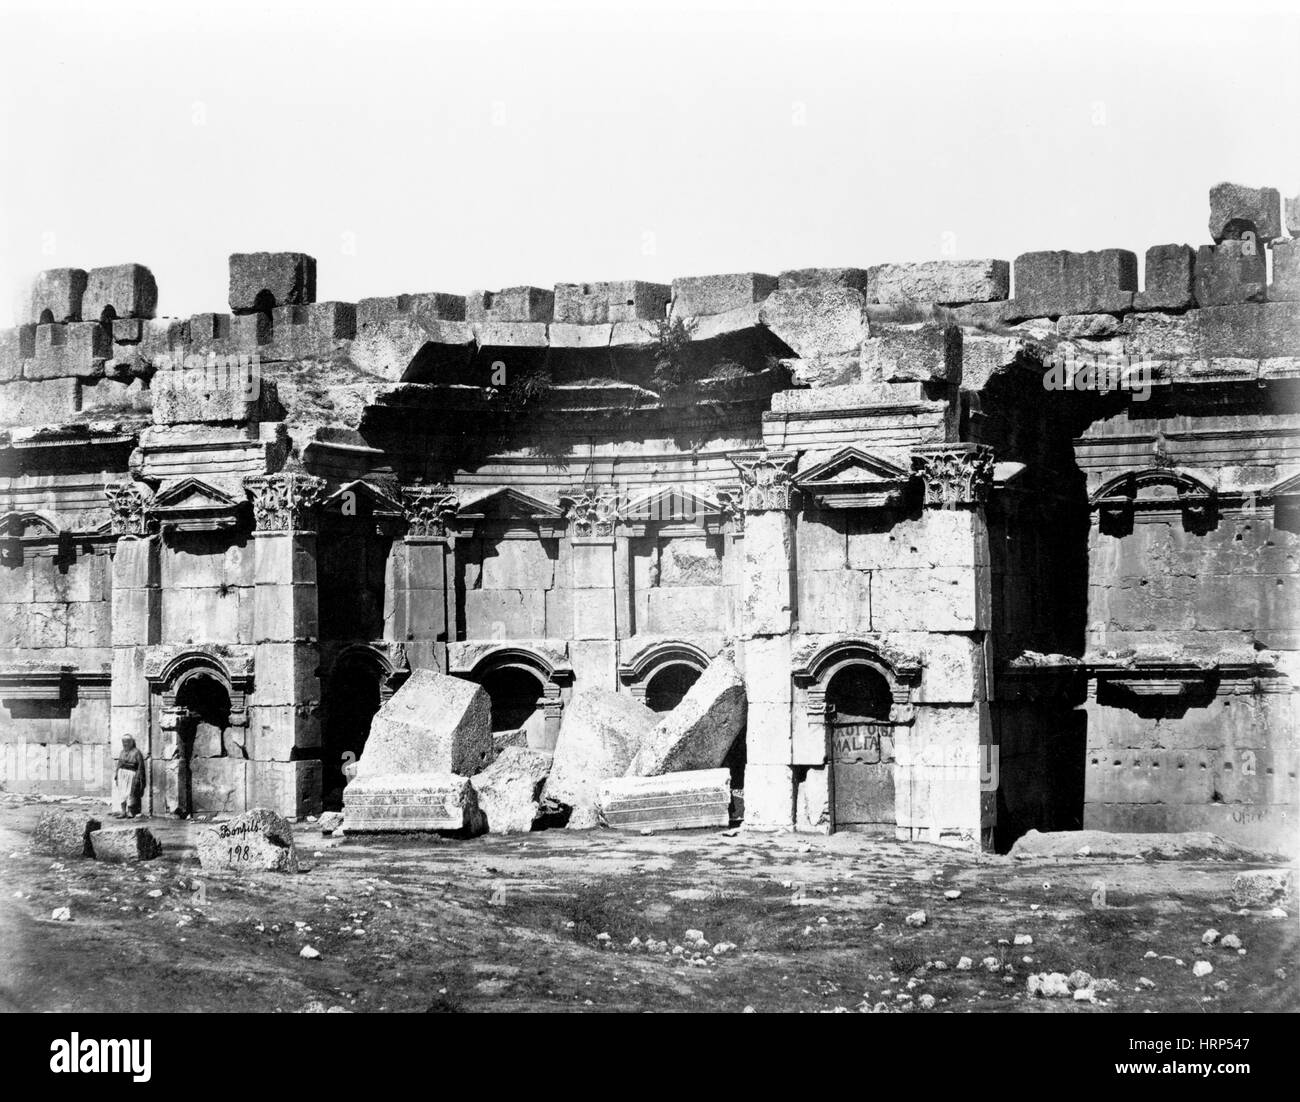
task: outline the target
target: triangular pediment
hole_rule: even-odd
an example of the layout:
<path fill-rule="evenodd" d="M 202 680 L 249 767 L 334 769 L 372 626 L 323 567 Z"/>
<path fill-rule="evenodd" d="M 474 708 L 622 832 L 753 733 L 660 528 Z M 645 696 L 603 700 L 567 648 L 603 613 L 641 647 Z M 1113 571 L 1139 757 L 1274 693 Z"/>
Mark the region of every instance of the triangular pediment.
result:
<path fill-rule="evenodd" d="M 901 501 L 912 477 L 910 470 L 851 445 L 796 475 L 794 483 L 825 508 L 852 509 L 876 508 L 895 505 Z"/>
<path fill-rule="evenodd" d="M 344 510 L 351 506 L 364 502 L 370 514 L 402 516 L 402 504 L 379 487 L 367 481 L 358 479 L 342 485 L 322 502 L 322 508 L 328 511 Z"/>
<path fill-rule="evenodd" d="M 151 501 L 150 507 L 154 512 L 166 510 L 236 506 L 242 504 L 229 494 L 194 477 L 189 477 L 161 488 Z"/>
<path fill-rule="evenodd" d="M 486 519 L 505 520 L 560 519 L 563 514 L 559 506 L 510 487 L 486 487 L 463 490 L 452 489 L 459 503 L 460 516 L 480 516 Z"/>
<path fill-rule="evenodd" d="M 188 477 L 162 487 L 146 505 L 147 514 L 158 520 L 166 531 L 212 531 L 236 526 L 247 502 L 234 496 L 195 477 Z"/>
<path fill-rule="evenodd" d="M 721 504 L 687 487 L 671 486 L 633 497 L 628 503 L 624 512 L 625 519 L 630 522 L 639 523 L 659 521 L 671 523 L 690 523 L 701 517 L 719 515 L 722 511 Z"/>

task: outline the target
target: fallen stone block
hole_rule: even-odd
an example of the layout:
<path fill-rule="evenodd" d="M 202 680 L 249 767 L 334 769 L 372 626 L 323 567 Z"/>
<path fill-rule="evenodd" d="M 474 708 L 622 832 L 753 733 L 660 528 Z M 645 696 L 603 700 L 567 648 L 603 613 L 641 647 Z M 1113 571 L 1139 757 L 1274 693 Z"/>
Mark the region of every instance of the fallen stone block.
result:
<path fill-rule="evenodd" d="M 480 809 L 486 820 L 486 828 L 489 833 L 529 832 L 539 813 L 539 800 L 542 786 L 550 770 L 552 757 L 550 753 L 519 746 L 509 746 L 501 751 L 492 765 L 471 780 Z"/>
<path fill-rule="evenodd" d="M 341 812 L 333 811 L 322 812 L 319 818 L 319 826 L 322 834 L 327 836 L 332 834 L 343 825 L 343 816 Z"/>
<path fill-rule="evenodd" d="M 203 830 L 198 836 L 196 847 L 201 865 L 206 868 L 225 868 L 243 871 L 267 871 L 298 872 L 298 865 L 292 827 L 287 819 L 264 807 L 244 812 L 227 821 Z"/>
<path fill-rule="evenodd" d="M 1262 247 L 1237 240 L 1226 240 L 1216 246 L 1203 246 L 1198 249 L 1195 262 L 1195 298 L 1200 307 L 1224 306 L 1265 301 L 1267 288 L 1266 264 Z"/>
<path fill-rule="evenodd" d="M 724 658 L 715 658 L 675 708 L 644 737 L 627 771 L 628 776 L 653 776 L 684 771 L 713 769 L 722 765 L 735 740 L 746 725 L 747 699 L 744 680 L 735 666 Z"/>
<path fill-rule="evenodd" d="M 481 833 L 484 825 L 474 789 L 468 778 L 449 773 L 370 775 L 354 779 L 344 790 L 344 830 L 347 834 L 393 832 L 440 832 L 474 834 Z"/>
<path fill-rule="evenodd" d="M 158 857 L 162 851 L 162 846 L 146 826 L 123 826 L 94 830 L 89 837 L 94 859 L 112 863 L 129 863 Z"/>
<path fill-rule="evenodd" d="M 601 818 L 610 827 L 626 830 L 665 830 L 728 826 L 730 821 L 730 771 L 725 769 L 708 769 L 650 777 L 625 777 L 606 781 L 599 786 L 599 806 Z"/>
<path fill-rule="evenodd" d="M 957 326 L 921 323 L 913 325 L 895 325 L 873 328 L 873 335 L 862 343 L 861 378 L 866 383 L 923 382 L 940 381 L 955 383 L 960 381 L 962 364 L 962 333 Z"/>
<path fill-rule="evenodd" d="M 822 286 L 773 291 L 760 306 L 759 320 L 801 357 L 849 352 L 857 349 L 868 335 L 864 296 L 852 287 Z"/>
<path fill-rule="evenodd" d="M 601 780 L 623 776 L 642 742 L 658 721 L 658 716 L 630 694 L 589 690 L 575 693 L 565 706 L 550 773 L 543 790 L 544 804 L 573 808 L 570 825 L 595 825 L 594 815 Z"/>
<path fill-rule="evenodd" d="M 1210 211 L 1208 226 L 1210 234 L 1216 244 L 1232 239 L 1239 239 L 1247 232 L 1254 232 L 1260 245 L 1281 237 L 1281 194 L 1276 188 L 1253 188 L 1226 182 L 1214 184 L 1209 193 Z"/>
<path fill-rule="evenodd" d="M 1137 264 L 1135 254 L 1127 250 L 1109 249 L 1093 252 L 1046 251 L 1022 254 L 1014 261 L 1015 297 L 1008 307 L 1007 321 L 1017 321 L 1037 317 L 1058 317 L 1064 314 L 1121 313 L 1131 309 L 1137 286 Z"/>
<path fill-rule="evenodd" d="M 1195 251 L 1188 245 L 1168 244 L 1153 246 L 1145 252 L 1145 290 L 1135 295 L 1133 305 L 1135 310 L 1183 310 L 1195 305 L 1194 284 L 1194 267 Z"/>
<path fill-rule="evenodd" d="M 1005 260 L 987 259 L 957 261 L 937 261 L 881 265 L 870 269 L 872 280 L 869 292 L 870 302 L 884 304 L 923 303 L 954 306 L 1007 299 L 1010 288 L 1010 265 Z"/>
<path fill-rule="evenodd" d="M 28 315 L 24 320 L 34 323 L 51 322 L 57 323 L 81 320 L 83 299 L 87 282 L 87 274 L 85 270 L 70 268 L 45 270 L 36 276 L 31 289 Z"/>
<path fill-rule="evenodd" d="M 150 270 L 143 265 L 131 263 L 93 269 L 88 273 L 82 306 L 82 316 L 88 321 L 98 322 L 106 319 L 152 319 L 155 315 L 158 294 L 156 281 Z"/>
<path fill-rule="evenodd" d="M 82 812 L 47 808 L 41 812 L 31 838 L 30 847 L 33 852 L 54 856 L 78 858 L 94 856 L 90 840 L 91 833 L 100 830 L 101 824 L 99 820 Z"/>
<path fill-rule="evenodd" d="M 373 774 L 452 773 L 468 776 L 480 771 L 492 758 L 491 703 L 487 693 L 476 683 L 427 669 L 417 669 L 375 715 L 358 767 L 358 778 Z"/>
<path fill-rule="evenodd" d="M 774 276 L 758 273 L 748 272 L 727 274 L 677 278 L 672 281 L 672 316 L 677 317 L 692 317 L 723 313 L 741 307 L 760 302 L 777 289 L 778 281 Z"/>
<path fill-rule="evenodd" d="M 1234 876 L 1232 891 L 1233 904 L 1238 907 L 1264 907 L 1289 901 L 1294 889 L 1295 879 L 1293 870 L 1285 868 L 1242 871 Z"/>
<path fill-rule="evenodd" d="M 316 259 L 305 254 L 291 252 L 232 254 L 229 259 L 229 306 L 234 315 L 265 313 L 278 306 L 308 304 L 316 301 Z"/>

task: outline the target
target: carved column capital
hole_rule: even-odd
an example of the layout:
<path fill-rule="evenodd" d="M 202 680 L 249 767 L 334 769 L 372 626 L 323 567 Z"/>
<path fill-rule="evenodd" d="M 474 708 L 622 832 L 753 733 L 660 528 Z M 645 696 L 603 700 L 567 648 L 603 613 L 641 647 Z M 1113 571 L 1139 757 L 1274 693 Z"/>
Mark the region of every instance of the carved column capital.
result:
<path fill-rule="evenodd" d="M 104 492 L 109 502 L 111 531 L 113 535 L 124 538 L 141 538 L 151 534 L 154 526 L 147 507 L 150 499 L 137 483 L 127 481 L 105 484 Z"/>
<path fill-rule="evenodd" d="M 613 535 L 619 520 L 619 514 L 622 501 L 617 488 L 612 486 L 587 486 L 575 490 L 561 498 L 569 528 L 570 536 L 576 538 L 609 537 Z"/>
<path fill-rule="evenodd" d="M 795 452 L 760 450 L 733 453 L 728 457 L 739 472 L 741 482 L 740 505 L 745 512 L 786 511 L 792 508 L 794 501 L 793 475 L 799 454 Z"/>
<path fill-rule="evenodd" d="M 985 445 L 959 443 L 920 448 L 912 454 L 912 468 L 923 480 L 926 507 L 947 509 L 981 504 L 986 501 L 992 482 L 994 464 L 992 448 Z"/>
<path fill-rule="evenodd" d="M 274 532 L 313 529 L 314 511 L 324 498 L 325 480 L 314 476 L 297 472 L 283 472 L 275 474 L 250 476 L 244 479 L 244 485 L 252 500 L 256 532 Z"/>
<path fill-rule="evenodd" d="M 455 516 L 459 503 L 454 491 L 446 487 L 433 485 L 413 485 L 402 488 L 401 501 L 404 515 L 408 524 L 407 537 L 441 537 L 447 535 L 449 520 Z"/>

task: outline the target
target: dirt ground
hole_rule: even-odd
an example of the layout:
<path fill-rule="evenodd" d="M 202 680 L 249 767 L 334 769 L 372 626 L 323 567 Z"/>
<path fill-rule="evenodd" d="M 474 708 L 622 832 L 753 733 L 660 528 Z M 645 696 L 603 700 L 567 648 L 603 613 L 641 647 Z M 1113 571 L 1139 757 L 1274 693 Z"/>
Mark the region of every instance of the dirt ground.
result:
<path fill-rule="evenodd" d="M 994 1011 L 1096 1013 L 1115 1011 L 1294 1011 L 1300 1008 L 1300 921 L 1232 907 L 1230 885 L 1242 862 L 1115 862 L 1084 858 L 1024 860 L 863 838 L 695 831 L 651 836 L 561 830 L 459 841 L 418 838 L 327 838 L 311 823 L 297 824 L 300 874 L 240 874 L 200 869 L 192 839 L 205 824 L 150 820 L 165 849 L 154 861 L 128 866 L 32 855 L 26 844 L 43 803 L 36 798 L 0 795 L 0 1007 L 15 1011 L 744 1011 Z M 1094 976 L 1096 1002 L 1030 996 L 1026 984 L 1031 973 L 1078 970 Z M 1207 927 L 1238 935 L 1245 951 L 1201 943 Z M 63 805 L 104 813 L 102 805 L 66 800 Z M 709 946 L 695 948 L 686 930 L 700 930 Z M 1201 959 L 1214 966 L 1206 977 L 1192 975 Z M 905 921 L 919 909 L 927 912 L 924 926 Z M 70 922 L 51 917 L 69 907 Z M 299 955 L 310 944 L 319 959 Z"/>

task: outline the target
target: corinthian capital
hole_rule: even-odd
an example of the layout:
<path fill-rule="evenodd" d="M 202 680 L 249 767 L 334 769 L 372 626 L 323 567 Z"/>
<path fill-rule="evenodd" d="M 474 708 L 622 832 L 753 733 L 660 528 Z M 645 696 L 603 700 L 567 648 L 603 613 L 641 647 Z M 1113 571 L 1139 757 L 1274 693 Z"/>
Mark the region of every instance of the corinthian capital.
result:
<path fill-rule="evenodd" d="M 311 529 L 312 512 L 323 500 L 325 484 L 322 478 L 297 472 L 282 472 L 277 474 L 250 476 L 244 479 L 244 485 L 252 499 L 255 527 L 258 532 Z"/>
<path fill-rule="evenodd" d="M 912 456 L 912 468 L 923 480 L 925 495 L 925 506 L 933 508 L 953 508 L 984 503 L 987 498 L 993 475 L 993 451 L 991 447 L 970 443 L 959 443 L 934 446 L 917 449 Z"/>
<path fill-rule="evenodd" d="M 785 511 L 792 507 L 793 476 L 798 454 L 793 452 L 757 450 L 733 453 L 728 457 L 740 473 L 741 487 L 741 506 L 746 512 Z"/>
<path fill-rule="evenodd" d="M 105 484 L 104 491 L 109 502 L 111 531 L 113 535 L 129 538 L 143 537 L 150 534 L 151 522 L 147 509 L 148 498 L 137 484 L 128 481 Z"/>

